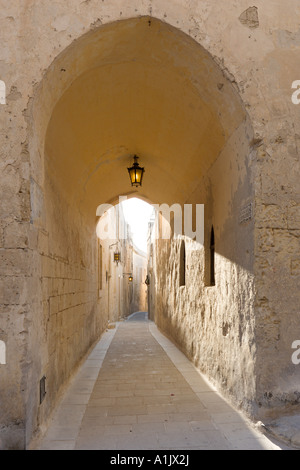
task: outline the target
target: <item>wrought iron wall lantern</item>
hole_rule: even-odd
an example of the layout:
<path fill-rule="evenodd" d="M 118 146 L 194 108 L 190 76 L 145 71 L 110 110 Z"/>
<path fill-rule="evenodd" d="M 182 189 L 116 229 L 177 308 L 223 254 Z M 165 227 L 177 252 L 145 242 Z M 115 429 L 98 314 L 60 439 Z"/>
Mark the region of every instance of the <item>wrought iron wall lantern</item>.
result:
<path fill-rule="evenodd" d="M 121 260 L 121 256 L 120 252 L 115 252 L 114 255 L 114 262 L 118 263 L 117 264 L 118 266 L 118 264 Z"/>
<path fill-rule="evenodd" d="M 140 167 L 138 162 L 139 156 L 138 158 L 135 154 L 134 158 L 134 162 L 133 165 L 129 168 L 127 168 L 129 174 L 131 185 L 137 187 L 142 185 L 143 173 L 144 175 L 145 169 L 141 167 Z"/>
<path fill-rule="evenodd" d="M 129 276 L 128 280 L 130 281 L 128 282 L 132 282 L 133 280 L 133 278 L 132 273 L 123 273 L 123 276 L 128 275 Z"/>

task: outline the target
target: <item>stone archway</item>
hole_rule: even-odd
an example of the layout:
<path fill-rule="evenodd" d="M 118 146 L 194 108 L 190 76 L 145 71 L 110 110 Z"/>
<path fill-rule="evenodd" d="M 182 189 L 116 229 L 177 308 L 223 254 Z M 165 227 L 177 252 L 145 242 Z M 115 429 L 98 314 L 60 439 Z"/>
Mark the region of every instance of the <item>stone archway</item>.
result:
<path fill-rule="evenodd" d="M 149 17 L 113 22 L 87 34 L 60 55 L 49 70 L 40 93 L 36 119 L 39 123 L 38 142 L 39 150 L 43 155 L 45 146 L 45 162 L 47 174 L 55 174 L 65 192 L 71 194 L 74 180 L 82 190 L 72 200 L 91 206 L 90 201 L 83 201 L 89 196 L 81 196 L 93 192 L 92 186 L 97 186 L 97 175 L 107 171 L 108 164 L 113 162 L 114 168 L 109 167 L 109 171 L 115 171 L 115 179 L 123 174 L 118 169 L 130 162 L 133 149 L 142 156 L 145 166 L 151 154 L 153 169 L 144 184 L 146 197 L 149 191 L 147 184 L 153 188 L 154 184 L 161 193 L 154 200 L 167 202 L 177 199 L 185 202 L 197 186 L 199 177 L 210 168 L 224 146 L 237 127 L 247 118 L 238 94 L 206 51 L 191 38 L 167 24 Z M 116 191 L 111 188 L 109 180 L 106 186 L 101 185 L 104 196 L 97 194 L 96 203 L 110 201 L 119 194 L 128 194 L 127 181 Z M 170 175 L 169 161 L 172 165 L 176 189 L 170 197 L 169 189 L 163 193 L 157 174 L 167 183 Z M 187 158 L 185 175 L 181 172 L 183 155 Z M 163 153 L 164 160 L 159 161 Z M 86 167 L 81 168 L 82 161 Z"/>
<path fill-rule="evenodd" d="M 86 84 L 96 78 L 91 69 L 104 66 L 105 58 L 116 59 L 110 64 L 115 71 L 122 68 L 120 58 L 143 48 L 146 31 L 161 30 L 162 46 L 172 44 L 176 49 L 160 47 L 145 65 L 145 71 L 151 69 L 157 92 L 163 93 L 170 80 L 159 81 L 160 63 L 171 61 L 168 79 L 178 77 L 178 84 L 166 90 L 167 102 L 153 100 L 152 118 L 157 104 L 166 114 L 161 132 L 146 147 L 139 146 L 149 170 L 153 155 L 156 170 L 146 181 L 155 186 L 153 175 L 159 174 L 181 190 L 168 193 L 163 185 L 156 185 L 157 197 L 165 199 L 206 203 L 206 229 L 215 228 L 216 280 L 222 279 L 221 298 L 209 285 L 209 273 L 201 269 L 209 262 L 207 249 L 198 257 L 188 253 L 187 262 L 195 267 L 188 283 L 200 286 L 197 296 L 188 289 L 180 294 L 172 288 L 171 304 L 162 297 L 158 303 L 161 322 L 194 360 L 235 396 L 235 401 L 261 417 L 266 409 L 285 409 L 286 404 L 299 404 L 299 371 L 291 359 L 291 346 L 299 336 L 299 200 L 299 109 L 291 100 L 291 85 L 298 77 L 299 58 L 297 0 L 288 3 L 260 1 L 253 7 L 215 0 L 191 2 L 136 1 L 84 2 L 77 0 L 54 2 L 27 0 L 22 7 L 19 2 L 6 2 L 2 19 L 1 79 L 6 85 L 6 104 L 0 102 L 3 120 L 1 135 L 1 257 L 0 287 L 2 296 L 0 326 L 7 350 L 7 363 L 1 366 L 0 385 L 3 410 L 0 447 L 25 448 L 35 429 L 44 423 L 54 405 L 58 391 L 67 380 L 73 365 L 104 325 L 91 310 L 79 313 L 76 336 L 83 335 L 78 358 L 71 354 L 67 365 L 61 353 L 55 358 L 55 321 L 59 331 L 68 330 L 69 317 L 57 314 L 68 309 L 68 294 L 75 298 L 80 286 L 82 296 L 94 269 L 88 255 L 94 234 L 93 207 L 98 182 L 96 163 L 88 159 L 86 168 L 65 154 L 59 160 L 64 143 L 78 158 L 80 146 L 72 149 L 69 139 L 59 144 L 59 130 L 49 124 L 54 114 L 62 120 L 63 102 L 77 103 L 71 96 L 85 74 Z M 186 158 L 195 144 L 196 125 L 187 130 L 184 115 L 202 123 L 214 116 L 210 145 L 201 146 L 212 160 Z M 122 172 L 131 151 L 128 140 L 124 155 L 119 147 L 110 147 L 107 160 L 111 169 Z M 177 175 L 182 155 L 194 170 L 173 178 L 168 165 L 158 159 L 160 152 L 172 154 Z M 125 30 L 125 17 L 139 34 L 134 47 L 118 40 L 116 24 Z M 46 379 L 47 399 L 39 406 L 39 384 L 48 367 L 55 372 Z M 106 179 L 98 196 L 115 199 L 124 188 L 120 180 L 115 193 L 111 192 Z M 168 247 L 166 254 L 172 254 L 170 288 L 175 284 L 177 244 Z M 176 138 L 166 139 L 173 114 L 177 118 Z M 48 137 L 46 160 L 43 151 L 47 129 L 54 138 L 53 146 Z M 72 350 L 73 334 L 59 339 Z M 189 146 L 181 147 L 180 136 L 190 136 Z M 192 317 L 179 312 L 187 304 L 193 313 Z M 207 348 L 199 340 L 204 334 L 211 339 Z M 171 104 L 183 103 L 182 117 Z M 92 152 L 99 137 L 94 132 L 95 142 L 86 142 Z M 215 359 L 215 351 L 224 357 L 222 367 Z M 135 64 L 138 71 L 142 70 L 142 54 Z M 153 123 L 139 137 L 163 123 Z M 63 188 L 61 174 L 72 183 Z M 245 118 L 241 95 L 251 119 Z M 88 305 L 95 305 L 95 300 L 85 293 Z M 128 127 L 134 122 L 127 112 L 126 120 Z M 236 368 L 232 357 L 241 357 Z M 89 338 L 79 331 L 93 331 Z M 185 102 L 200 107 L 187 109 Z M 91 272 L 82 276 L 88 265 Z M 213 157 L 220 148 L 219 159 Z M 232 111 L 237 121 L 233 126 Z M 252 300 L 244 309 L 246 299 Z M 108 85 L 111 91 L 116 81 Z"/>
<path fill-rule="evenodd" d="M 234 252 L 234 230 L 244 230 L 237 227 L 234 214 L 242 203 L 252 199 L 251 173 L 247 163 L 252 136 L 249 118 L 235 89 L 205 49 L 184 33 L 152 17 L 141 17 L 107 24 L 85 35 L 60 54 L 49 69 L 39 89 L 33 106 L 34 128 L 30 145 L 34 174 L 31 181 L 32 222 L 39 230 L 39 246 L 37 256 L 37 295 L 44 312 L 36 312 L 36 333 L 31 352 L 35 362 L 33 374 L 37 383 L 40 376 L 47 376 L 47 398 L 40 407 L 35 392 L 30 393 L 32 429 L 36 420 L 43 423 L 55 405 L 57 394 L 104 328 L 107 320 L 104 307 L 96 296 L 97 270 L 95 248 L 95 211 L 100 203 L 115 201 L 118 195 L 134 195 L 129 186 L 126 170 L 133 154 L 138 154 L 147 173 L 139 196 L 154 203 L 205 204 L 207 221 L 213 219 L 218 231 L 220 260 L 219 269 L 225 268 L 225 284 L 238 284 L 240 290 L 253 283 L 253 258 L 244 259 L 243 248 L 253 246 L 253 224 L 245 237 L 238 256 Z M 203 310 L 219 310 L 220 318 L 213 318 L 206 332 L 206 351 L 215 351 L 201 360 L 201 367 L 220 383 L 227 376 L 236 357 L 229 349 L 239 347 L 238 329 L 247 329 L 247 337 L 252 338 L 254 333 L 250 322 L 243 317 L 234 325 L 232 343 L 226 347 L 227 360 L 215 365 L 216 358 L 224 347 L 223 336 L 217 339 L 217 345 L 213 346 L 215 328 L 224 320 L 227 310 L 236 307 L 237 288 L 225 302 L 223 293 L 208 292 L 201 286 L 202 306 L 189 299 L 193 292 L 183 291 L 173 305 L 158 294 L 155 308 L 159 325 L 179 343 L 189 356 L 199 364 L 200 344 L 191 334 L 192 323 L 182 320 L 175 304 L 178 300 L 183 312 L 189 306 L 196 320 Z M 241 366 L 229 381 L 234 394 L 246 398 L 247 403 L 254 399 L 254 356 L 246 347 L 240 362 Z M 253 317 L 253 293 L 249 292 L 245 302 L 248 317 Z M 199 270 L 196 263 L 205 264 L 205 250 L 191 263 L 195 275 Z M 240 370 L 245 359 L 251 364 L 247 372 Z"/>

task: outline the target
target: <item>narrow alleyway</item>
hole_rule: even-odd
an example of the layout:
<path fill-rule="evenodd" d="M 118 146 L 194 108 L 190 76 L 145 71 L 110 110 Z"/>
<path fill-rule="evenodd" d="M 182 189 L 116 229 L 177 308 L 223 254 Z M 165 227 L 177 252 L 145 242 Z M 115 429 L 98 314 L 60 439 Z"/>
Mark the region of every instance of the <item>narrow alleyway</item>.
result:
<path fill-rule="evenodd" d="M 154 324 L 148 320 L 146 312 L 138 312 L 125 321 L 117 324 L 116 328 L 107 330 L 77 373 L 60 403 L 42 440 L 34 445 L 34 450 L 97 450 L 106 449 L 113 450 L 208 449 L 251 449 L 274 450 L 284 448 L 272 442 L 226 402 L 176 347 L 160 333 Z"/>

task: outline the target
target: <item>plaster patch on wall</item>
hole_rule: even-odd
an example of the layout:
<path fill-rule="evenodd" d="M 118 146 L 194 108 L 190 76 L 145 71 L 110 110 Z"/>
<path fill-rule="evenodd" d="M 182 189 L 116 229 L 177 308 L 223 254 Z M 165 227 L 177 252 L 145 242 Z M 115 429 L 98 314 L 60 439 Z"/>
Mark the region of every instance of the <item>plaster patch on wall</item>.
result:
<path fill-rule="evenodd" d="M 12 86 L 10 90 L 10 92 L 7 97 L 7 100 L 11 101 L 15 101 L 20 98 L 22 97 L 22 95 L 18 90 L 16 86 Z"/>
<path fill-rule="evenodd" d="M 254 7 L 250 7 L 246 10 L 240 15 L 239 20 L 242 24 L 250 28 L 257 28 L 259 25 L 258 11 L 257 7 L 253 6 Z"/>

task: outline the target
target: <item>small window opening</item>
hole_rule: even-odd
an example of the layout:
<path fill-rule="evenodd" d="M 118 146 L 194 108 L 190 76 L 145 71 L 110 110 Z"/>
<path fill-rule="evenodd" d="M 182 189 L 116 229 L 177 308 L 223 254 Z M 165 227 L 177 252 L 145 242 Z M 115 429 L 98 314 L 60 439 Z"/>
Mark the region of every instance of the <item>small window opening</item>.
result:
<path fill-rule="evenodd" d="M 103 284 L 103 279 L 102 275 L 103 271 L 103 253 L 102 246 L 99 242 L 98 249 L 98 282 L 99 296 L 101 291 L 103 287 L 102 282 Z"/>
<path fill-rule="evenodd" d="M 182 240 L 180 248 L 180 255 L 179 270 L 180 268 L 179 275 L 179 285 L 181 286 L 185 286 L 186 284 L 186 255 L 185 242 Z"/>
<path fill-rule="evenodd" d="M 40 381 L 40 403 L 41 405 L 46 395 L 46 378 L 47 377 L 43 376 Z"/>
<path fill-rule="evenodd" d="M 213 225 L 211 229 L 210 244 L 210 285 L 213 286 L 215 285 L 215 243 L 214 230 Z"/>

